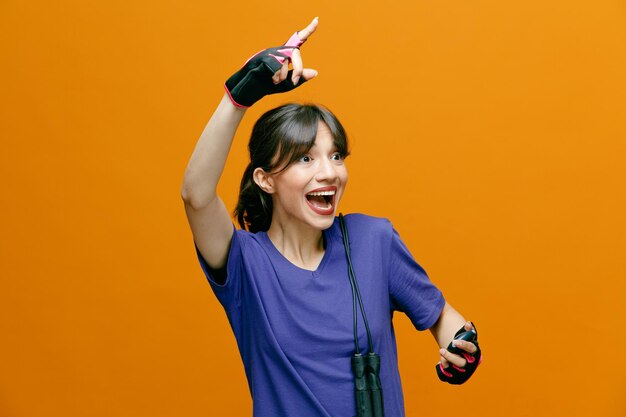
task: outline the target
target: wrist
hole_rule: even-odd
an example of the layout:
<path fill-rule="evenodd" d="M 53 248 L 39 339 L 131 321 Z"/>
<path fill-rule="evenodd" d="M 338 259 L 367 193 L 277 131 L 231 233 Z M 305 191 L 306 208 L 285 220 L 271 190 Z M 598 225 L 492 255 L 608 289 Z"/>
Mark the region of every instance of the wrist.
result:
<path fill-rule="evenodd" d="M 230 103 L 234 107 L 239 110 L 245 111 L 247 109 L 252 106 L 247 106 L 239 103 L 234 99 L 226 83 L 223 86 L 225 90 L 225 98 L 227 98 Z"/>
<path fill-rule="evenodd" d="M 236 103 L 230 95 L 227 88 L 220 102 L 219 106 L 220 110 L 232 116 L 242 118 L 249 106 L 243 106 Z"/>

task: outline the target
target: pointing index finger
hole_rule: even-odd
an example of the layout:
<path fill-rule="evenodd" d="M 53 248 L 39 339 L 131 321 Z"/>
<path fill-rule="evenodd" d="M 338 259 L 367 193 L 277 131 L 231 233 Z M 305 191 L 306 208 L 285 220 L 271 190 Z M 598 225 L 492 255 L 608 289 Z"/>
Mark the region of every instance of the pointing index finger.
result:
<path fill-rule="evenodd" d="M 318 17 L 315 17 L 309 25 L 305 28 L 297 33 L 301 41 L 305 41 L 312 33 L 314 33 L 317 27 L 319 19 Z"/>

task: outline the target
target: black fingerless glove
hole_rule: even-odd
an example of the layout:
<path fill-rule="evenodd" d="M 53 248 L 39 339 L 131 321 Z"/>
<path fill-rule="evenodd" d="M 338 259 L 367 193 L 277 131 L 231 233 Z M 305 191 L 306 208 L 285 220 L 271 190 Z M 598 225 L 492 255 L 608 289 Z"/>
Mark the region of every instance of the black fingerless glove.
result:
<path fill-rule="evenodd" d="M 291 79 L 292 70 L 289 71 L 287 78 L 278 84 L 274 84 L 272 77 L 282 66 L 285 61 L 291 58 L 294 49 L 298 49 L 303 42 L 298 36 L 297 31 L 283 46 L 266 49 L 254 55 L 246 62 L 242 68 L 228 79 L 225 84 L 225 88 L 234 104 L 239 107 L 247 108 L 266 95 L 289 91 L 297 87 L 307 81 L 301 76 L 298 83 L 294 85 Z"/>
<path fill-rule="evenodd" d="M 455 385 L 462 384 L 470 378 L 482 360 L 482 354 L 477 340 L 478 336 L 474 325 L 474 330 L 466 331 L 464 325 L 455 335 L 453 340 L 457 340 L 461 339 L 473 343 L 477 348 L 476 352 L 471 354 L 461 349 L 454 347 L 453 341 L 446 349 L 450 352 L 464 357 L 467 362 L 463 368 L 453 365 L 447 368 L 443 368 L 442 362 L 436 365 L 437 374 L 440 380 Z"/>

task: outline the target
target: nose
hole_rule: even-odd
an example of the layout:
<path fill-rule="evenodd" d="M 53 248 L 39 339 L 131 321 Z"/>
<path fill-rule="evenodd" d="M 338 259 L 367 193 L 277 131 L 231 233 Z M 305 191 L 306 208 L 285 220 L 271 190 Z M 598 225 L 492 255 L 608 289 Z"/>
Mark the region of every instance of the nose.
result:
<path fill-rule="evenodd" d="M 324 158 L 320 161 L 315 177 L 317 182 L 331 182 L 335 180 L 337 176 L 336 170 L 331 160 Z"/>

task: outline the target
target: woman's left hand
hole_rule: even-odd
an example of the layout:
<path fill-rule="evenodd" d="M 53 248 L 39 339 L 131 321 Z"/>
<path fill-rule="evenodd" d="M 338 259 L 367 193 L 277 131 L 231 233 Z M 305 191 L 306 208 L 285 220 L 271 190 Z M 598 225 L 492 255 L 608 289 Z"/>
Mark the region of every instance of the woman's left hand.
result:
<path fill-rule="evenodd" d="M 478 342 L 478 337 L 476 329 L 471 322 L 467 322 L 462 328 L 458 330 L 448 349 L 440 348 L 441 360 L 436 366 L 437 373 L 440 379 L 451 384 L 462 384 L 468 380 L 482 361 L 482 354 Z M 456 339 L 462 334 L 466 334 L 465 340 Z"/>
<path fill-rule="evenodd" d="M 467 364 L 467 360 L 462 356 L 452 353 L 446 349 L 442 348 L 440 350 L 441 358 L 440 362 L 443 365 L 444 369 L 449 367 L 453 365 L 463 368 Z M 452 341 L 453 346 L 464 351 L 472 355 L 479 349 L 474 343 L 460 340 Z M 475 331 L 474 327 L 471 322 L 468 321 L 464 326 L 465 331 Z"/>

